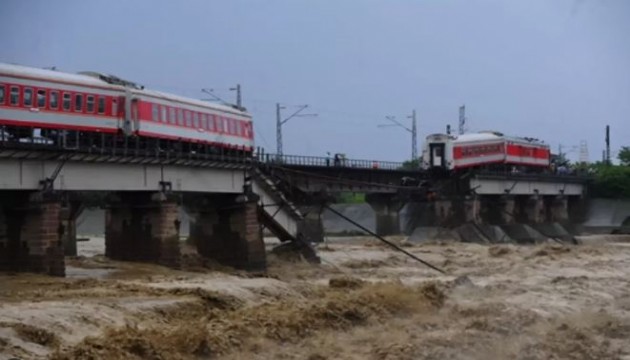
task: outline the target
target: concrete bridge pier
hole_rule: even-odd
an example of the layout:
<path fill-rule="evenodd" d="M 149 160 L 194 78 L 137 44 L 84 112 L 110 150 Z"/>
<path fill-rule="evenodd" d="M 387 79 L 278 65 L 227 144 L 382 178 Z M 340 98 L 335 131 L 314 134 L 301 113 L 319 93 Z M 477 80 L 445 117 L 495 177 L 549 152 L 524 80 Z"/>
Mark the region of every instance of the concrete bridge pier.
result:
<path fill-rule="evenodd" d="M 482 223 L 482 201 L 481 197 L 477 195 L 472 196 L 468 197 L 463 201 L 465 222 L 468 223 L 473 223 L 478 224 Z"/>
<path fill-rule="evenodd" d="M 365 198 L 366 202 L 371 206 L 375 213 L 376 221 L 376 233 L 381 236 L 392 235 L 396 235 L 401 234 L 399 213 L 404 203 L 394 194 L 372 193 L 368 193 Z"/>
<path fill-rule="evenodd" d="M 437 218 L 435 208 L 435 204 L 432 202 L 408 202 L 404 211 L 403 224 L 403 233 L 407 235 L 411 235 L 417 227 L 433 227 L 437 225 Z"/>
<path fill-rule="evenodd" d="M 567 197 L 563 196 L 553 196 L 548 198 L 547 207 L 548 208 L 549 220 L 552 222 L 567 222 L 569 219 L 568 205 L 568 201 Z"/>
<path fill-rule="evenodd" d="M 319 243 L 324 241 L 324 231 L 323 222 L 321 217 L 321 213 L 323 210 L 321 206 L 301 206 L 300 210 L 305 216 L 299 223 L 298 228 L 298 232 L 305 238 L 303 239 L 310 243 Z"/>
<path fill-rule="evenodd" d="M 457 205 L 452 200 L 444 199 L 440 199 L 433 202 L 434 208 L 436 221 L 435 225 L 443 227 L 448 227 L 454 225 L 458 223 L 457 216 Z"/>
<path fill-rule="evenodd" d="M 76 228 L 77 226 L 76 221 L 84 209 L 81 202 L 71 201 L 63 204 L 60 213 L 60 219 L 63 230 L 61 240 L 63 244 L 65 256 L 77 256 L 77 239 Z"/>
<path fill-rule="evenodd" d="M 119 192 L 109 203 L 106 213 L 105 230 L 106 256 L 112 259 L 119 260 L 152 262 L 177 268 L 180 264 L 179 229 L 180 224 L 179 215 L 179 205 L 175 199 L 162 193 L 134 192 Z"/>
<path fill-rule="evenodd" d="M 530 196 L 526 196 L 520 197 L 520 201 L 521 213 L 526 222 L 536 224 L 545 222 L 547 216 L 545 204 L 543 196 L 538 195 L 534 195 Z"/>
<path fill-rule="evenodd" d="M 588 206 L 588 201 L 586 196 L 582 195 L 580 196 L 572 196 L 568 197 L 567 202 L 567 209 L 569 218 L 571 222 L 576 223 L 582 223 L 587 220 Z"/>
<path fill-rule="evenodd" d="M 500 215 L 500 224 L 512 224 L 516 222 L 518 216 L 516 200 L 514 196 L 505 195 L 500 197 L 498 206 L 501 212 Z"/>
<path fill-rule="evenodd" d="M 214 195 L 198 196 L 194 199 L 185 202 L 190 214 L 194 219 L 195 224 L 190 233 L 191 239 L 196 245 L 199 254 L 227 266 L 252 271 L 266 271 L 266 254 L 262 234 L 262 230 L 259 224 L 258 197 L 254 194 L 216 194 Z"/>
<path fill-rule="evenodd" d="M 480 200 L 479 217 L 480 222 L 479 223 L 494 225 L 511 224 L 516 221 L 517 214 L 516 201 L 514 196 L 504 195 L 484 195 L 482 196 L 478 196 Z"/>
<path fill-rule="evenodd" d="M 63 228 L 60 222 L 61 203 L 58 198 L 37 192 L 14 192 L 7 194 L 2 194 L 0 213 L 0 270 L 8 271 L 31 272 L 41 273 L 56 276 L 65 276 L 65 265 L 63 245 L 61 239 Z"/>

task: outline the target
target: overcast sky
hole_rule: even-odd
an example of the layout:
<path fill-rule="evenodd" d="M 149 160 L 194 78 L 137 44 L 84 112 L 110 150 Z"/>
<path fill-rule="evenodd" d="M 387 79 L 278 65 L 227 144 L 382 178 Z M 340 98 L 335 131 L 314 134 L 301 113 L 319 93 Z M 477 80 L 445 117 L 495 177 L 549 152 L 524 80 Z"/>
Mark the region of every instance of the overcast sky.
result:
<path fill-rule="evenodd" d="M 275 102 L 285 103 L 287 116 L 295 105 L 307 104 L 319 117 L 294 118 L 284 125 L 284 153 L 324 156 L 327 151 L 347 153 L 348 157 L 402 161 L 410 157 L 411 137 L 404 129 L 376 127 L 390 114 L 409 125 L 408 114 L 417 109 L 420 142 L 429 133 L 443 132 L 448 122 L 456 129 L 459 105 L 466 104 L 469 131 L 496 130 L 512 135 L 538 137 L 556 148 L 560 143 L 568 149 L 587 139 L 591 161 L 601 159 L 605 124 L 611 124 L 613 152 L 621 145 L 630 145 L 630 0 L 530 0 L 516 1 L 466 0 L 420 1 L 335 0 L 305 1 L 291 0 L 159 1 L 153 0 L 61 1 L 0 0 L 0 61 L 40 67 L 54 66 L 68 72 L 90 70 L 111 73 L 152 88 L 202 99 L 201 88 L 213 88 L 227 100 L 235 97 L 227 88 L 242 83 L 244 104 L 254 115 L 257 144 L 275 152 Z M 570 154 L 577 159 L 577 150 Z"/>

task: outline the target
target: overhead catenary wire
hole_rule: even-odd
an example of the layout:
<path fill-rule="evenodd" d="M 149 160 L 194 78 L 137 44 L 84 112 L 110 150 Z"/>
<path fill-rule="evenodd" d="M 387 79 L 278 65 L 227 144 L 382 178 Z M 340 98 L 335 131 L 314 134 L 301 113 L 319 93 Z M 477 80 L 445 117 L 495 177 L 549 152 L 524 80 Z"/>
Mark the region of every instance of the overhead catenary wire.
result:
<path fill-rule="evenodd" d="M 394 249 L 401 252 L 406 255 L 415 260 L 436 271 L 442 274 L 446 274 L 446 272 L 439 268 L 409 252 L 403 249 L 390 241 L 389 241 L 370 230 L 339 212 L 328 205 L 324 205 L 324 207 L 336 215 L 347 221 L 362 230 L 388 245 Z"/>

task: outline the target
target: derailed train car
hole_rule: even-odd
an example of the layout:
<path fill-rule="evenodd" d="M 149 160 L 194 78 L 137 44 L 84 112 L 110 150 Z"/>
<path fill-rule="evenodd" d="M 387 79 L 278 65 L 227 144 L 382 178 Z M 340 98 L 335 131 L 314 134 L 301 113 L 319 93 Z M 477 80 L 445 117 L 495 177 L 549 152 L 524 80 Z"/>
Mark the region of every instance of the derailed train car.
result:
<path fill-rule="evenodd" d="M 254 143 L 252 118 L 244 109 L 221 105 L 151 90 L 114 76 L 91 72 L 73 74 L 50 70 L 0 63 L 0 125 L 2 139 L 30 139 L 42 144 L 71 145 L 78 146 L 87 142 L 101 141 L 111 145 L 130 137 L 141 139 L 144 145 L 159 146 L 175 142 L 182 146 L 203 145 L 224 150 L 251 153 Z"/>
<path fill-rule="evenodd" d="M 422 168 L 428 170 L 434 170 L 455 171 L 469 169 L 522 169 L 534 172 L 549 169 L 551 157 L 550 146 L 536 139 L 506 136 L 498 132 L 480 132 L 460 135 L 434 134 L 428 136 L 424 145 L 422 159 Z"/>

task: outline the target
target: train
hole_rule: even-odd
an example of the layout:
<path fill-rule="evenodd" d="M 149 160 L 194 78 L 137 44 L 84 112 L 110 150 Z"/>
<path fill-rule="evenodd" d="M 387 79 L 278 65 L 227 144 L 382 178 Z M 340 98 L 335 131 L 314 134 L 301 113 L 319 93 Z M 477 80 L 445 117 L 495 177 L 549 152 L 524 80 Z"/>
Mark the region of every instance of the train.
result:
<path fill-rule="evenodd" d="M 105 146 L 119 146 L 123 144 L 136 143 L 144 147 L 164 149 L 170 148 L 188 151 L 201 148 L 228 153 L 252 154 L 254 146 L 254 135 L 252 117 L 244 108 L 199 100 L 147 89 L 143 86 L 116 76 L 95 72 L 67 73 L 49 69 L 43 69 L 11 64 L 0 63 L 0 140 L 12 139 L 21 142 L 33 142 L 38 144 L 77 147 L 98 144 Z"/>
<path fill-rule="evenodd" d="M 421 167 L 426 170 L 449 172 L 459 172 L 473 169 L 533 172 L 544 172 L 550 168 L 552 156 L 549 145 L 537 139 L 526 137 L 519 137 L 507 136 L 500 132 L 494 131 L 483 131 L 476 133 L 469 133 L 460 135 L 440 134 L 434 134 L 427 136 L 423 149 Z"/>

